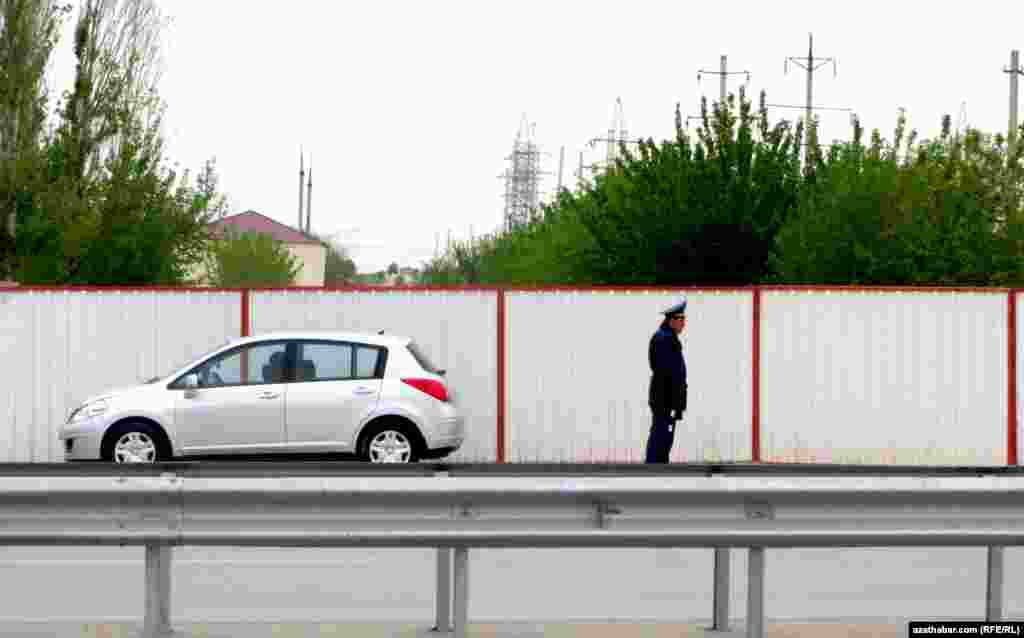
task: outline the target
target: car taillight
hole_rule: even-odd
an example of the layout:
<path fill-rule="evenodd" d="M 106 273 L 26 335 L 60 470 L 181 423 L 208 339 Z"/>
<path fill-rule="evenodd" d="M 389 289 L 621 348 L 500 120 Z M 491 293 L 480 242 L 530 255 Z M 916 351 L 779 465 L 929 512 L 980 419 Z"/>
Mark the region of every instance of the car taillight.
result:
<path fill-rule="evenodd" d="M 449 400 L 447 389 L 444 384 L 434 379 L 414 378 L 404 378 L 403 382 L 427 394 L 440 401 L 445 402 Z"/>

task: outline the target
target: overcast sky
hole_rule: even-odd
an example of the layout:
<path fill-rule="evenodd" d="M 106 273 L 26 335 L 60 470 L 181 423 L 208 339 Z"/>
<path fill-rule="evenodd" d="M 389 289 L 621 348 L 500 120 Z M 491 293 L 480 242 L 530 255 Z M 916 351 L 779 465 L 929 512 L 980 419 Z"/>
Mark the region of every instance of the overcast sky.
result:
<path fill-rule="evenodd" d="M 1010 50 L 1024 48 L 1024 1 L 987 0 L 943 6 L 935 1 L 845 2 L 786 0 L 729 3 L 634 0 L 603 1 L 375 0 L 368 2 L 312 0 L 157 0 L 172 21 L 163 38 L 165 70 L 160 92 L 167 103 L 168 155 L 184 167 L 199 167 L 207 157 L 216 157 L 222 187 L 237 212 L 253 209 L 291 226 L 297 223 L 299 147 L 313 162 L 312 223 L 314 230 L 339 237 L 363 273 L 384 268 L 393 261 L 415 267 L 434 254 L 436 241 L 493 232 L 502 222 L 503 171 L 523 114 L 533 121 L 548 175 L 541 187 L 552 192 L 557 179 L 560 146 L 565 146 L 567 184 L 583 150 L 586 164 L 602 159 L 606 149 L 587 147 L 587 141 L 607 134 L 617 96 L 622 98 L 628 135 L 663 139 L 672 136 L 674 104 L 680 101 L 684 115 L 697 115 L 700 95 L 718 97 L 718 76 L 696 77 L 699 70 L 718 70 L 720 55 L 728 55 L 729 71 L 750 71 L 749 94 L 767 90 L 769 104 L 802 105 L 806 97 L 806 74 L 784 60 L 807 54 L 809 32 L 814 32 L 815 56 L 836 58 L 836 77 L 830 64 L 814 75 L 814 103 L 820 106 L 855 109 L 867 129 L 878 128 L 891 140 L 898 108 L 906 107 L 911 124 L 924 138 L 936 134 L 944 112 L 957 121 L 964 101 L 968 124 L 991 132 L 1007 130 Z M 849 115 L 839 111 L 821 111 L 825 139 L 849 136 Z M 54 81 L 71 77 L 70 23 L 54 65 Z M 772 117 L 797 118 L 801 111 L 773 109 Z M 746 78 L 730 76 L 729 90 L 736 91 Z"/>

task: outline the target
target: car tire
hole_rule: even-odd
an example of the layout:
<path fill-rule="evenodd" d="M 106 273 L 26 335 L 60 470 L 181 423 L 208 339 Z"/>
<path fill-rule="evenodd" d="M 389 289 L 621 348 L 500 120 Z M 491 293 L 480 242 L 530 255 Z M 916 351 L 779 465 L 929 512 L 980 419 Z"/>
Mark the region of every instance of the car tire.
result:
<path fill-rule="evenodd" d="M 164 432 L 158 427 L 143 421 L 128 421 L 116 425 L 109 430 L 104 438 L 101 448 L 101 459 L 106 462 L 121 463 L 155 463 L 169 460 L 171 456 L 171 446 Z"/>
<path fill-rule="evenodd" d="M 389 420 L 371 426 L 361 435 L 358 451 L 358 456 L 361 461 L 373 463 L 413 463 L 419 461 L 425 447 L 422 438 L 416 428 L 407 422 L 400 420 Z M 401 456 L 401 460 L 381 460 L 389 455 L 388 447 L 394 448 L 391 453 L 395 459 Z"/>

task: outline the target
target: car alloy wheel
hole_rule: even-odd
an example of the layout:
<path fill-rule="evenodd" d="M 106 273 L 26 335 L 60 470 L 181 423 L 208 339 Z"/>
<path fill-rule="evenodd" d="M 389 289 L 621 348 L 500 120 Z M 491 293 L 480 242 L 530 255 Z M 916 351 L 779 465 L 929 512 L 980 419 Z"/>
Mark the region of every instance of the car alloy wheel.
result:
<path fill-rule="evenodd" d="M 131 431 L 122 435 L 115 444 L 113 454 L 115 463 L 154 463 L 157 458 L 157 446 L 152 437 L 145 433 L 136 431 Z"/>
<path fill-rule="evenodd" d="M 406 463 L 410 462 L 413 450 L 411 440 L 402 432 L 391 429 L 387 429 L 380 432 L 373 437 L 369 445 L 369 458 L 372 463 Z"/>

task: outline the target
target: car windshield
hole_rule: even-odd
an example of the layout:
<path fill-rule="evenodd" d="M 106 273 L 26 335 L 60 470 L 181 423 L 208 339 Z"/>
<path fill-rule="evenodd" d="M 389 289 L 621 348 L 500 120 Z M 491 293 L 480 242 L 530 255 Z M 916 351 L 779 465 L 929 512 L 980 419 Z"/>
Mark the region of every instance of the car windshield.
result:
<path fill-rule="evenodd" d="M 212 352 L 219 350 L 233 341 L 229 340 L 222 343 L 215 348 L 210 350 L 208 350 L 197 356 L 192 356 L 182 361 L 178 364 L 172 367 L 164 374 L 160 376 L 154 377 L 144 382 L 146 385 L 155 383 L 170 376 L 179 370 L 192 364 L 205 357 Z"/>

